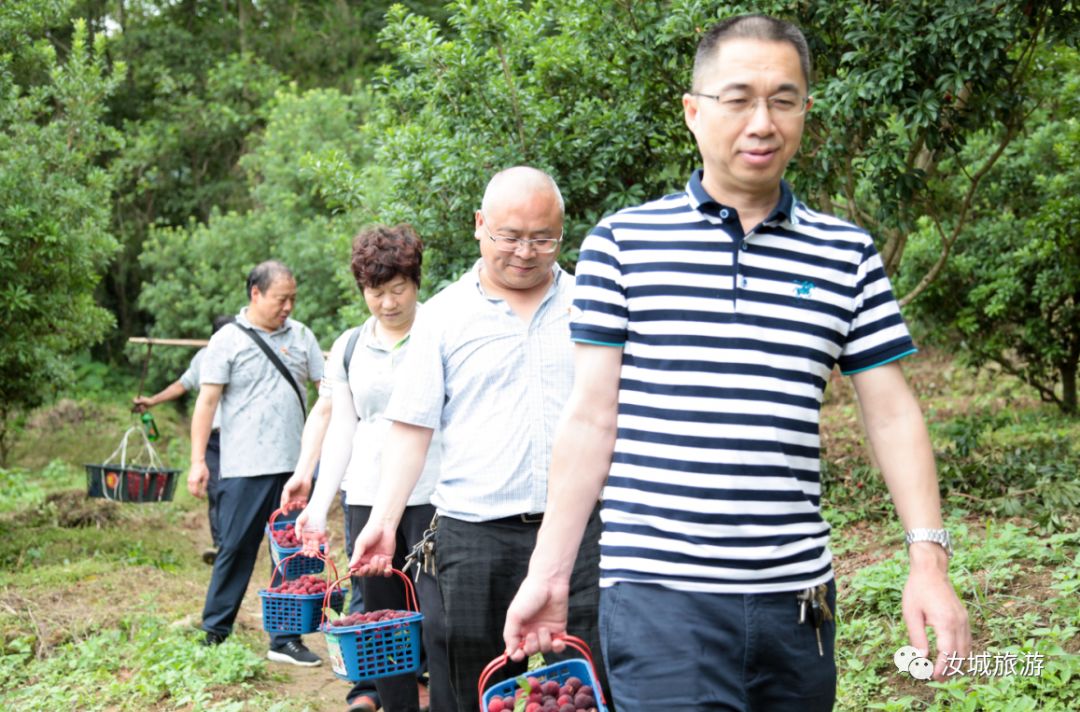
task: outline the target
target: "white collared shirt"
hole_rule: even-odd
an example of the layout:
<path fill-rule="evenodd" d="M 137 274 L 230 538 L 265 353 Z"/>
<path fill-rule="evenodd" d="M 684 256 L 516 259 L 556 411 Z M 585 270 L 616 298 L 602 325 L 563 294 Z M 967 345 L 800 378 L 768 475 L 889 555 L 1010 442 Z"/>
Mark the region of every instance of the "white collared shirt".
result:
<path fill-rule="evenodd" d="M 572 278 L 555 264 L 553 282 L 528 324 L 521 320 L 503 300 L 486 295 L 479 283 L 480 260 L 472 270 L 427 302 L 414 324 L 408 353 L 401 367 L 408 377 L 398 382 L 385 414 L 390 419 L 443 431 L 439 477 L 431 500 L 441 515 L 477 522 L 544 510 L 552 443 L 557 425 L 571 389 L 573 377 L 572 347 L 569 331 Z"/>

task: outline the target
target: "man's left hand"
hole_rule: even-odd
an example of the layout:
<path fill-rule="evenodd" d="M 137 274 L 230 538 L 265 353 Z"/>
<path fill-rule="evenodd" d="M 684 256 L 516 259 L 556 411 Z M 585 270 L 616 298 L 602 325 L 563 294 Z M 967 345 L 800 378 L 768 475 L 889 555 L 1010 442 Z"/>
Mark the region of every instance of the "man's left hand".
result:
<path fill-rule="evenodd" d="M 902 609 L 911 645 L 919 651 L 920 656 L 934 661 L 933 680 L 942 681 L 947 678 L 945 673 L 949 656 L 967 658 L 971 650 L 971 636 L 967 613 L 962 602 L 958 598 L 947 574 L 947 557 L 936 543 L 916 543 L 911 545 L 912 561 L 911 570 L 903 592 Z M 934 630 L 936 637 L 936 657 L 931 659 L 927 631 L 928 626 Z M 916 552 L 917 546 L 925 550 Z"/>

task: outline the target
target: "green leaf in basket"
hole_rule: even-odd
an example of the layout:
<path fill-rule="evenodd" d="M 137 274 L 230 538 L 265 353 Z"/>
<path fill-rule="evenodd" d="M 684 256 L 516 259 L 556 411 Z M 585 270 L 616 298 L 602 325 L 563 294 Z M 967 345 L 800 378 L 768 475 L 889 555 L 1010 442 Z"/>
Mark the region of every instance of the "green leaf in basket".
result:
<path fill-rule="evenodd" d="M 527 671 L 534 671 L 543 667 L 547 664 L 541 652 L 537 652 L 536 654 L 529 656 L 527 664 Z"/>
<path fill-rule="evenodd" d="M 513 712 L 524 712 L 528 703 L 528 694 L 532 692 L 532 687 L 527 677 L 523 675 L 515 679 L 520 689 L 524 690 L 526 694 L 521 696 L 516 697 Z"/>
<path fill-rule="evenodd" d="M 333 621 L 337 620 L 343 616 L 331 607 L 328 606 L 323 608 L 323 611 L 328 621 Z"/>

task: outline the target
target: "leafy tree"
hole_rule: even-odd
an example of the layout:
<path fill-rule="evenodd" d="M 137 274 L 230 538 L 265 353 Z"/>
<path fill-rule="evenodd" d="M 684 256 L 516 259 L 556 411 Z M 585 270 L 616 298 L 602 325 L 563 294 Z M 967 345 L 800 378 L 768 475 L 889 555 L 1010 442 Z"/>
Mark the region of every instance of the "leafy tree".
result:
<path fill-rule="evenodd" d="M 1066 413 L 1077 414 L 1077 369 L 1080 358 L 1080 197 L 1075 190 L 1080 180 L 1080 58 L 1072 49 L 1039 56 L 1047 77 L 1040 84 L 1044 102 L 1029 124 L 1032 128 L 1015 141 L 984 180 L 986 185 L 970 208 L 972 216 L 946 273 L 913 305 L 922 321 L 934 325 L 938 340 L 959 345 L 966 360 L 977 367 L 992 361 L 1036 388 L 1044 400 L 1055 403 Z M 954 177 L 948 187 L 962 196 L 965 178 L 993 147 L 992 135 L 971 141 L 961 156 L 962 163 L 949 168 Z M 910 260 L 921 269 L 936 261 L 937 228 L 928 217 L 911 239 Z"/>
<path fill-rule="evenodd" d="M 567 197 L 570 248 L 601 214 L 681 187 L 697 158 L 683 122 L 678 99 L 688 86 L 693 52 L 703 27 L 740 12 L 765 12 L 792 19 L 806 29 L 816 57 L 815 108 L 810 112 L 804 148 L 791 173 L 798 192 L 819 206 L 847 216 L 876 233 L 890 271 L 899 268 L 906 240 L 920 214 L 934 215 L 950 248 L 967 218 L 963 200 L 938 186 L 939 166 L 963 147 L 968 137 L 989 130 L 1005 148 L 1024 124 L 1033 104 L 1026 86 L 1040 69 L 1032 63 L 1033 49 L 1051 38 L 1075 38 L 1078 24 L 1071 3 L 943 0 L 894 3 L 787 0 L 747 3 L 671 0 L 661 3 L 632 2 L 588 3 L 572 0 L 526 3 L 510 0 L 459 0 L 450 4 L 446 32 L 435 22 L 399 7 L 391 10 L 382 38 L 396 60 L 378 76 L 378 109 L 364 127 L 376 148 L 376 166 L 352 166 L 331 155 L 313 164 L 328 200 L 384 221 L 411 220 L 432 245 L 433 283 L 439 284 L 459 273 L 475 256 L 469 226 L 485 180 L 496 168 L 527 162 L 553 172 Z M 969 194 L 978 192 L 980 172 L 969 179 Z M 1000 154 L 994 149 L 979 170 L 988 169 Z M 368 189 L 369 177 L 377 176 L 384 191 Z"/>
<path fill-rule="evenodd" d="M 311 326 L 326 347 L 343 326 L 339 313 L 355 295 L 355 284 L 348 279 L 349 239 L 356 226 L 344 216 L 332 216 L 297 167 L 305 155 L 333 150 L 361 162 L 365 152 L 357 130 L 364 102 L 363 95 L 347 96 L 333 89 L 299 92 L 293 87 L 280 90 L 267 110 L 267 127 L 239 163 L 246 176 L 244 187 L 250 194 L 251 208 L 224 212 L 213 211 L 205 223 L 193 220 L 185 227 L 164 227 L 152 229 L 140 261 L 149 278 L 140 295 L 140 307 L 156 315 L 151 335 L 202 338 L 209 333 L 210 319 L 219 313 L 234 313 L 248 301 L 243 287 L 246 274 L 255 264 L 269 258 L 281 259 L 295 271 L 299 292 L 295 317 Z M 191 354 L 174 351 L 157 354 L 150 380 L 174 378 Z"/>
<path fill-rule="evenodd" d="M 85 24 L 77 21 L 67 61 L 59 62 L 51 45 L 45 42 L 23 42 L 31 25 L 50 20 L 34 2 L 6 3 L 0 13 L 0 46 L 14 49 L 0 55 L 0 328 L 5 336 L 0 347 L 0 462 L 5 461 L 12 417 L 42 402 L 50 392 L 70 376 L 70 356 L 101 339 L 114 322 L 111 314 L 95 303 L 93 293 L 102 269 L 117 247 L 109 231 L 111 181 L 108 172 L 96 164 L 99 156 L 119 145 L 119 135 L 104 124 L 105 100 L 125 72 L 122 65 L 107 71 L 104 59 L 104 38 L 98 34 L 92 43 Z M 17 77 L 42 79 L 38 84 L 20 83 Z"/>

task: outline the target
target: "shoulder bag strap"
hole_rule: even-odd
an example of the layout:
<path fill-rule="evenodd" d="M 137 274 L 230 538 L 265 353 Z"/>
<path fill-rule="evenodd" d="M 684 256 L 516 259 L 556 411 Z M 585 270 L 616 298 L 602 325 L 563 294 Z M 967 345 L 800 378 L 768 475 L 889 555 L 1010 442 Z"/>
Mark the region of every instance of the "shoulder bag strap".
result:
<path fill-rule="evenodd" d="M 346 380 L 348 380 L 351 359 L 354 353 L 360 334 L 362 327 L 354 327 L 346 344 L 343 360 L 344 362 L 344 371 L 346 376 Z"/>
<path fill-rule="evenodd" d="M 236 326 L 253 340 L 287 381 L 294 391 L 299 401 L 304 420 L 306 420 L 306 410 L 303 397 L 300 388 L 292 374 L 281 360 L 264 340 L 256 333 L 254 329 L 248 328 L 234 322 Z"/>

